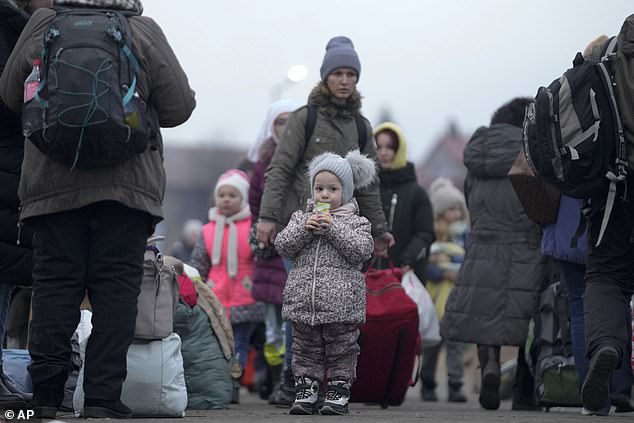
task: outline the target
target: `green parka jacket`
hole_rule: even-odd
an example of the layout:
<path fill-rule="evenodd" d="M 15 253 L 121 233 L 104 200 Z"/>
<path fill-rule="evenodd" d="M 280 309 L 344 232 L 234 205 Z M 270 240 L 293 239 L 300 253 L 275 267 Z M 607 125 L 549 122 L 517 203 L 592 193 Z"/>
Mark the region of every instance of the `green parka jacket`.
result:
<path fill-rule="evenodd" d="M 305 127 L 308 109 L 304 106 L 291 114 L 287 126 L 265 175 L 265 190 L 261 202 L 260 219 L 277 223 L 278 233 L 287 225 L 293 212 L 304 208 L 307 200 L 311 198 L 311 192 L 307 175 L 307 166 L 315 156 L 325 152 L 333 152 L 344 156 L 349 151 L 360 148 L 355 115 L 360 113 L 361 98 L 357 90 L 345 105 L 338 105 L 332 102 L 324 83 L 320 83 L 310 94 L 308 102 L 318 106 L 318 113 L 315 128 L 309 141 L 305 139 Z M 367 189 L 354 192 L 362 215 L 371 222 L 373 238 L 377 238 L 383 235 L 387 230 L 385 217 L 381 205 L 378 177 Z M 361 153 L 376 161 L 376 149 L 370 124 L 366 119 L 367 139 Z"/>

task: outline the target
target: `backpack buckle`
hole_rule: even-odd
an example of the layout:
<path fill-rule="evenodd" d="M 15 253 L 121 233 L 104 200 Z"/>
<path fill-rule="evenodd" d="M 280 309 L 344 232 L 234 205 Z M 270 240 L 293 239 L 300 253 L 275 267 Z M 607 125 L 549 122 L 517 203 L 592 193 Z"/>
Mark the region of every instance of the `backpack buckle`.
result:
<path fill-rule="evenodd" d="M 107 33 L 114 39 L 117 44 L 122 44 L 123 38 L 123 36 L 120 30 L 114 26 L 111 26 L 107 28 Z"/>
<path fill-rule="evenodd" d="M 60 32 L 59 29 L 52 27 L 50 27 L 46 34 L 45 38 L 45 42 L 47 43 L 56 38 L 60 36 Z"/>

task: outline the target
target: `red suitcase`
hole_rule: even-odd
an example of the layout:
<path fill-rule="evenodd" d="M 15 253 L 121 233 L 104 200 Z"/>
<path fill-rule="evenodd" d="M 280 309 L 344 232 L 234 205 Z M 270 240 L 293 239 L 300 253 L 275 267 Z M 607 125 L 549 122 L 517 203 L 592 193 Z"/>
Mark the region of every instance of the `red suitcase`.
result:
<path fill-rule="evenodd" d="M 383 408 L 389 405 L 401 405 L 408 389 L 416 383 L 418 370 L 414 376 L 414 382 L 411 384 L 416 358 L 420 353 L 420 336 L 418 332 L 418 313 L 416 304 L 408 297 L 400 283 L 400 269 L 375 270 L 371 269 L 366 273 L 367 291 L 366 322 L 360 329 L 359 344 L 361 349 L 357 366 L 357 379 L 351 387 L 351 402 L 380 403 Z"/>

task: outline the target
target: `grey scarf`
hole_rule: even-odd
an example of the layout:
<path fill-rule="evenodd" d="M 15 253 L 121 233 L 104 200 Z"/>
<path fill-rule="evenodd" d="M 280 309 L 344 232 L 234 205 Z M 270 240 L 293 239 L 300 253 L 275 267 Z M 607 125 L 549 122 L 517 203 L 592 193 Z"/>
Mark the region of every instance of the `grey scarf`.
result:
<path fill-rule="evenodd" d="M 106 9 L 123 10 L 136 12 L 140 16 L 144 10 L 140 0 L 55 0 L 55 5 L 65 6 L 88 7 L 97 7 Z"/>
<path fill-rule="evenodd" d="M 237 276 L 238 260 L 238 249 L 237 228 L 234 222 L 243 220 L 251 216 L 249 205 L 246 205 L 237 213 L 231 216 L 226 216 L 219 214 L 216 207 L 210 209 L 208 219 L 216 223 L 213 244 L 213 251 L 211 252 L 212 266 L 216 266 L 220 263 L 222 251 L 222 244 L 225 226 L 229 225 L 229 235 L 227 249 L 227 271 L 230 278 Z"/>

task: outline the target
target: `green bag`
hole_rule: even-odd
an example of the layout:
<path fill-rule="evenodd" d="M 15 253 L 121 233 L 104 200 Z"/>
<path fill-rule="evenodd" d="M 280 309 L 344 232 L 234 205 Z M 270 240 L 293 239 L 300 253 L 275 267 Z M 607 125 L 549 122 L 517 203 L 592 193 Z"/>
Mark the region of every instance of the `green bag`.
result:
<path fill-rule="evenodd" d="M 540 403 L 547 405 L 566 406 L 580 406 L 579 386 L 574 357 L 552 356 L 542 360 L 540 364 L 540 382 L 537 386 L 537 393 Z"/>
<path fill-rule="evenodd" d="M 534 374 L 536 393 L 541 406 L 581 406 L 579 383 L 577 375 L 572 345 L 567 297 L 563 284 L 556 282 L 545 289 L 540 298 L 539 311 L 529 324 L 529 331 L 525 350 L 527 361 Z"/>

